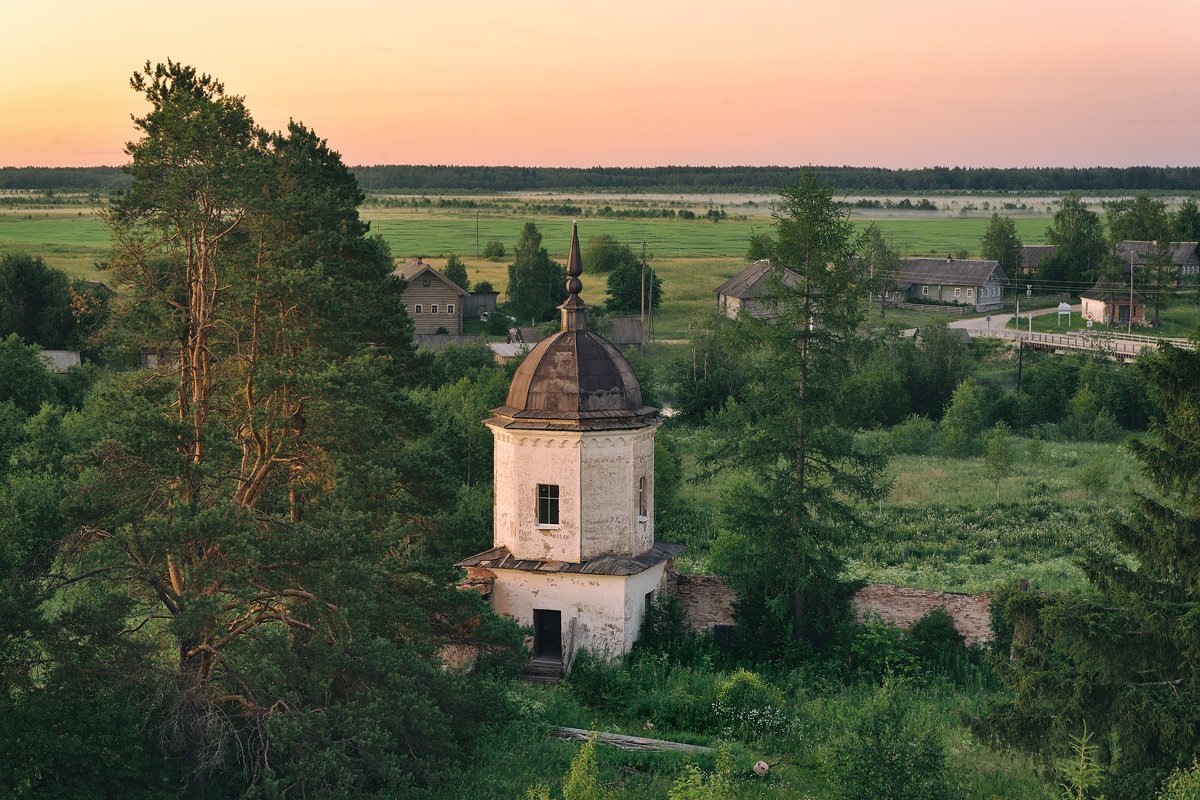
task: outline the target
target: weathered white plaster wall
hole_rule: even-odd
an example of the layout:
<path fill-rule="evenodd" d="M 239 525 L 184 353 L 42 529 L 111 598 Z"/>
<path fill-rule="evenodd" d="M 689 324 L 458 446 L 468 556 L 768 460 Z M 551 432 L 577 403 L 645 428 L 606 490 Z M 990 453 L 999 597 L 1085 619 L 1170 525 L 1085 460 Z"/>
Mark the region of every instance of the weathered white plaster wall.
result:
<path fill-rule="evenodd" d="M 639 554 L 653 545 L 653 426 L 635 430 L 583 434 L 581 454 L 581 529 L 583 533 L 581 556 L 585 559 L 609 553 Z M 638 504 L 638 484 L 641 477 L 646 478 L 647 496 L 647 515 L 640 519 Z"/>
<path fill-rule="evenodd" d="M 516 558 L 533 560 L 580 561 L 580 432 L 510 431 L 493 427 L 494 443 L 494 544 L 508 547 Z M 537 484 L 559 485 L 559 525 L 546 527 L 537 525 Z"/>
<path fill-rule="evenodd" d="M 625 594 L 625 634 L 624 651 L 629 652 L 638 637 L 645 614 L 645 595 L 650 592 L 658 593 L 663 587 L 666 562 L 626 579 Z"/>
<path fill-rule="evenodd" d="M 524 627 L 533 625 L 533 609 L 561 611 L 564 659 L 569 659 L 572 649 L 584 649 L 608 658 L 618 657 L 629 650 L 637 638 L 644 614 L 645 593 L 659 590 L 666 565 L 661 564 L 634 576 L 626 577 L 569 573 L 548 573 L 513 570 L 494 570 L 491 603 L 497 612 L 513 618 Z M 571 640 L 571 619 L 575 621 L 574 643 Z"/>
<path fill-rule="evenodd" d="M 653 546 L 654 426 L 634 430 L 606 432 L 555 432 L 494 429 L 494 544 L 507 546 L 516 558 L 576 562 L 608 553 L 635 555 Z M 537 486 L 541 484 L 559 485 L 559 524 L 555 527 L 537 525 Z M 638 480 L 645 476 L 647 514 L 642 519 L 638 505 Z"/>

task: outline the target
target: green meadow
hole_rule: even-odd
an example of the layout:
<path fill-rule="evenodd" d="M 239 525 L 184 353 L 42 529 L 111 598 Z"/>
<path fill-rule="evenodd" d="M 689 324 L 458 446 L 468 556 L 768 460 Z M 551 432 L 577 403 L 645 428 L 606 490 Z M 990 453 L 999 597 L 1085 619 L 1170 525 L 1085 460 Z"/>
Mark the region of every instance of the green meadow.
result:
<path fill-rule="evenodd" d="M 571 218 L 551 216 L 526 216 L 498 211 L 480 212 L 413 209 L 394 209 L 366 205 L 362 215 L 371 222 L 373 231 L 387 240 L 397 258 L 417 256 L 444 257 L 454 253 L 470 258 L 492 238 L 511 249 L 526 221 L 534 220 L 544 235 L 544 244 L 553 256 L 564 258 L 569 245 Z M 706 220 L 585 218 L 581 223 L 581 235 L 585 238 L 607 233 L 639 249 L 643 241 L 652 259 L 742 258 L 750 236 L 770 229 L 769 217 L 760 216 L 714 223 Z M 104 259 L 109 241 L 107 229 L 93 209 L 78 207 L 48 209 L 8 208 L 0 212 L 0 252 L 26 250 L 78 275 L 90 274 L 93 262 Z M 856 214 L 853 218 L 862 226 L 875 222 L 905 254 L 939 255 L 960 250 L 976 253 L 988 219 L 981 217 L 882 218 L 873 220 Z M 1020 217 L 1016 219 L 1019 234 L 1028 244 L 1043 241 L 1046 217 Z"/>
<path fill-rule="evenodd" d="M 770 231 L 770 218 L 762 215 L 746 219 L 732 219 L 714 223 L 707 220 L 584 218 L 579 225 L 582 239 L 607 233 L 639 250 L 644 241 L 650 263 L 664 281 L 665 301 L 655 325 L 659 338 L 681 338 L 715 309 L 714 289 L 745 266 L 744 256 L 751 234 Z M 495 261 L 475 256 L 490 239 L 501 241 L 510 253 L 526 221 L 535 221 L 543 235 L 545 245 L 553 257 L 564 260 L 570 243 L 570 217 L 521 215 L 517 212 L 457 210 L 394 208 L 367 205 L 362 214 L 371 223 L 372 231 L 386 239 L 397 259 L 423 256 L 439 267 L 452 252 L 465 259 L 472 282 L 487 280 L 502 294 L 506 288 L 508 258 Z M 108 257 L 109 230 L 92 208 L 75 207 L 47 209 L 11 208 L 0 211 L 0 252 L 28 252 L 73 275 L 90 279 L 103 278 L 96 266 Z M 976 253 L 988 219 L 981 217 L 874 218 L 853 216 L 858 225 L 877 224 L 903 253 L 940 255 L 961 250 Z M 1024 242 L 1043 242 L 1046 217 L 1018 217 L 1016 223 Z M 602 301 L 606 290 L 602 276 L 584 274 L 585 300 L 594 304 Z"/>

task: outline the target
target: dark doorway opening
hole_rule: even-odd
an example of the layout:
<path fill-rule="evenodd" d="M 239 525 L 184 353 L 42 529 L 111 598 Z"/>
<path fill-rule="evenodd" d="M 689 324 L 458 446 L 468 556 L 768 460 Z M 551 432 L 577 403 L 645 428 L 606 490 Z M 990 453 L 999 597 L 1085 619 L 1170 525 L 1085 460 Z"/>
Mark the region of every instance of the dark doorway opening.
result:
<path fill-rule="evenodd" d="M 541 658 L 561 660 L 562 654 L 561 619 L 561 611 L 551 610 L 533 609 L 534 623 L 534 658 Z"/>

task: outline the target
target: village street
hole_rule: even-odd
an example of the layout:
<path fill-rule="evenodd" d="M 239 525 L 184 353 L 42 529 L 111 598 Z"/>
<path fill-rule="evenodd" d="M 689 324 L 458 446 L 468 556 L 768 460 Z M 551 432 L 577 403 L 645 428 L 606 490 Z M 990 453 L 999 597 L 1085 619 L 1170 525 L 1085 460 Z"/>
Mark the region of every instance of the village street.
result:
<path fill-rule="evenodd" d="M 1014 313 L 994 313 L 990 315 L 990 322 L 988 315 L 983 315 L 961 319 L 950 323 L 949 328 L 962 328 L 970 331 L 987 330 L 999 330 L 1004 328 L 1014 316 Z M 1056 307 L 1035 309 L 1031 312 L 1033 316 L 1039 316 L 1056 313 Z M 1080 312 L 1079 306 L 1072 306 L 1072 313 L 1077 317 Z M 1026 312 L 1022 312 L 1022 318 L 1026 317 Z"/>

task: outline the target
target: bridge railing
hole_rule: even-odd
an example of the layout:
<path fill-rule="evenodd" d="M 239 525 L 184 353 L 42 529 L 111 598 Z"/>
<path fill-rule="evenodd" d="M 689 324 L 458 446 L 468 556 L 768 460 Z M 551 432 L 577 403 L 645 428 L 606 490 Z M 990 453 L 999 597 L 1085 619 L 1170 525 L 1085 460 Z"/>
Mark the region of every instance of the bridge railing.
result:
<path fill-rule="evenodd" d="M 1114 336 L 1106 334 L 1085 335 L 1033 333 L 1004 329 L 995 330 L 972 330 L 970 335 L 1011 340 L 1021 340 L 1030 344 L 1077 350 L 1088 350 L 1135 355 L 1143 349 L 1150 346 L 1156 347 L 1164 342 L 1183 347 L 1191 347 L 1191 343 L 1186 339 L 1140 336 Z"/>

